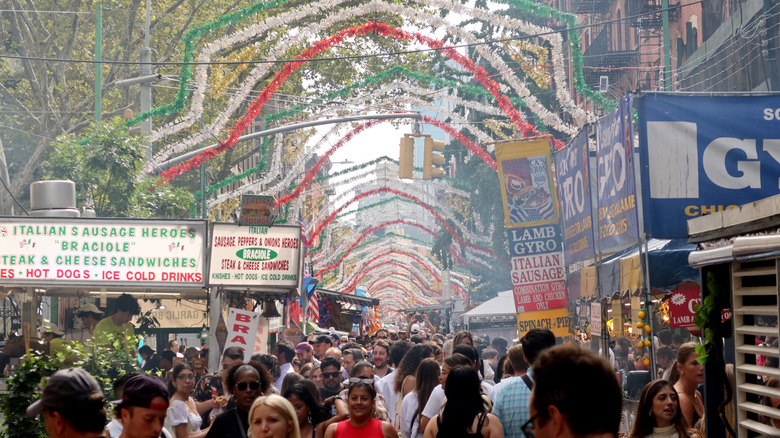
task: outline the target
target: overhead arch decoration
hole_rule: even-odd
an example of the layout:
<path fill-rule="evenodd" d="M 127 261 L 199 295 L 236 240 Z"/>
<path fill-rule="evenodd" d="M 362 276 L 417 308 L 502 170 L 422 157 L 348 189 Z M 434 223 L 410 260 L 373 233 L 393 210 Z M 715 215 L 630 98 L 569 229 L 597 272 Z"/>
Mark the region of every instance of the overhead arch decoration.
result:
<path fill-rule="evenodd" d="M 285 64 L 252 104 L 246 114 L 235 123 L 228 136 L 217 145 L 161 173 L 163 181 L 168 182 L 185 172 L 199 166 L 235 145 L 240 137 L 258 115 L 265 104 L 290 75 L 316 55 L 351 38 L 362 36 L 374 32 L 380 35 L 401 40 L 411 40 L 440 51 L 465 69 L 493 95 L 499 107 L 520 130 L 524 137 L 539 135 L 535 127 L 526 121 L 522 115 L 501 91 L 498 83 L 491 79 L 484 69 L 452 48 L 446 47 L 442 41 L 417 33 L 391 27 L 384 23 L 369 21 L 360 26 L 343 29 L 327 38 L 316 42 L 297 56 L 294 62 Z M 564 145 L 560 140 L 556 140 L 556 146 L 560 148 Z M 457 135 L 462 136 L 458 131 Z"/>
<path fill-rule="evenodd" d="M 263 24 L 248 28 L 241 29 L 233 34 L 220 39 L 201 52 L 198 62 L 208 62 L 212 54 L 233 44 L 246 41 L 256 35 L 265 32 L 269 29 L 292 23 L 309 14 L 320 14 L 334 10 L 344 2 L 334 0 L 310 4 L 306 8 L 298 9 L 267 18 Z M 228 24 L 238 26 L 245 20 L 258 14 L 269 14 L 286 2 L 276 1 L 253 5 L 237 13 L 225 17 L 189 32 L 184 36 L 185 52 L 184 62 L 194 61 L 195 43 L 196 39 L 215 32 Z M 434 28 L 445 28 L 451 33 L 463 32 L 458 27 L 440 18 L 438 14 L 427 15 L 419 10 L 389 3 L 373 1 L 367 4 L 353 8 L 348 11 L 341 11 L 339 16 L 322 21 L 329 26 L 339 19 L 364 15 L 378 9 L 405 15 L 419 21 L 427 21 Z M 494 12 L 468 8 L 464 6 L 441 1 L 417 1 L 420 6 L 434 6 L 442 10 L 451 10 L 455 13 L 465 15 L 509 29 L 518 30 L 531 34 L 549 31 L 518 20 L 500 16 L 500 12 Z M 181 86 L 174 105 L 178 110 L 184 109 L 184 103 L 189 95 L 186 91 L 192 79 L 191 65 L 185 65 L 180 76 Z M 570 96 L 563 96 L 564 106 L 576 117 L 583 111 L 571 102 Z M 553 59 L 553 65 L 559 68 L 556 73 L 555 77 L 565 81 L 561 59 Z M 201 83 L 206 81 L 201 73 L 195 77 L 196 97 Z M 152 116 L 170 115 L 170 111 L 154 109 Z M 311 29 L 311 33 L 323 31 L 323 27 L 315 25 L 303 30 Z M 524 10 L 534 11 L 533 5 L 521 5 Z M 557 87 L 564 93 L 568 93 L 567 88 L 561 84 Z M 554 54 L 562 53 L 561 46 L 555 46 Z M 552 38 L 554 45 L 561 35 L 553 33 L 557 38 Z M 496 70 L 502 71 L 501 65 L 495 65 Z M 137 120 L 150 116 L 141 114 Z M 190 119 L 196 120 L 197 116 Z"/>

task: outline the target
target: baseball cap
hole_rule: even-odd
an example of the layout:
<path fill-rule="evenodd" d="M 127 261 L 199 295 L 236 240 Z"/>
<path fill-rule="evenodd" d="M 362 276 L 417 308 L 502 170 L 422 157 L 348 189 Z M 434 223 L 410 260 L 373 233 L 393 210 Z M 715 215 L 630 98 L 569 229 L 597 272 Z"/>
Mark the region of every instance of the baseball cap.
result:
<path fill-rule="evenodd" d="M 41 398 L 29 406 L 26 411 L 28 417 L 34 417 L 41 413 L 45 408 L 56 410 L 61 410 L 72 409 L 80 405 L 92 395 L 96 393 L 103 394 L 98 382 L 87 372 L 81 368 L 70 368 L 56 371 L 48 380 L 43 389 Z"/>
<path fill-rule="evenodd" d="M 82 304 L 79 308 L 79 312 L 77 313 L 96 313 L 94 314 L 102 315 L 104 312 L 99 309 L 95 304 L 89 303 L 85 304 Z"/>
<path fill-rule="evenodd" d="M 312 350 L 312 346 L 307 342 L 302 342 L 296 345 L 295 352 L 297 353 L 301 353 L 305 351 L 310 351 Z"/>
<path fill-rule="evenodd" d="M 412 324 L 411 328 L 411 332 L 414 333 L 418 332 L 420 330 L 420 326 L 417 324 Z"/>
<path fill-rule="evenodd" d="M 339 342 L 341 338 L 337 333 L 332 333 L 331 332 L 330 337 L 337 342 Z"/>
<path fill-rule="evenodd" d="M 133 406 L 151 409 L 162 410 L 167 410 L 168 406 L 168 392 L 166 387 L 159 378 L 150 375 L 144 374 L 140 374 L 129 379 L 125 385 L 122 399 L 115 402 L 121 407 L 126 407 Z M 159 396 L 164 399 L 165 403 L 152 403 L 153 399 Z"/>
<path fill-rule="evenodd" d="M 311 340 L 311 344 L 316 344 L 325 342 L 330 344 L 331 340 L 330 336 L 326 335 L 321 335 L 316 337 L 312 342 Z"/>

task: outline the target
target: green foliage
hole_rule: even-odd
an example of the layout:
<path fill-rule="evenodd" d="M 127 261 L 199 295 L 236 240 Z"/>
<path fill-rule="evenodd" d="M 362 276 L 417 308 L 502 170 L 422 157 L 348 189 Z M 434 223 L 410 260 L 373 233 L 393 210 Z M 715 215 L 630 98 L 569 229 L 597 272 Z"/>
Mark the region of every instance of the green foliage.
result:
<path fill-rule="evenodd" d="M 131 205 L 128 216 L 135 218 L 185 218 L 189 217 L 189 206 L 192 199 L 192 194 L 186 189 L 167 184 L 158 186 L 156 181 L 152 179 L 146 179 L 137 183 L 130 202 Z"/>
<path fill-rule="evenodd" d="M 718 277 L 718 274 L 713 271 L 709 271 L 706 275 L 705 287 L 707 292 L 704 297 L 701 305 L 695 306 L 694 310 L 696 314 L 694 321 L 698 329 L 702 331 L 704 342 L 696 347 L 696 351 L 699 356 L 698 360 L 701 364 L 706 362 L 712 347 L 715 342 L 721 342 L 720 337 L 731 337 L 731 321 L 722 322 L 722 309 L 726 309 L 731 307 L 730 300 L 730 291 L 726 288 L 722 287 L 723 283 L 723 279 Z"/>
<path fill-rule="evenodd" d="M 188 208 L 191 195 L 187 190 L 167 185 L 158 186 L 152 179 L 139 180 L 146 147 L 144 139 L 127 131 L 121 119 L 117 117 L 109 120 L 93 123 L 85 132 L 88 144 L 73 135 L 62 135 L 55 140 L 53 151 L 43 165 L 48 178 L 73 180 L 77 185 L 78 204 L 91 199 L 98 217 L 175 218 L 188 217 Z"/>
<path fill-rule="evenodd" d="M 53 357 L 33 352 L 23 358 L 23 362 L 16 374 L 8 379 L 8 394 L 0 397 L 0 411 L 4 418 L 4 430 L 0 431 L 0 438 L 30 438 L 47 436 L 43 423 L 39 418 L 27 418 L 25 409 L 41 396 L 42 382 L 58 370 L 71 365 L 85 369 L 99 382 L 107 401 L 107 411 L 110 412 L 108 401 L 113 398 L 112 384 L 121 373 L 138 373 L 138 363 L 134 357 L 139 337 L 129 337 L 123 340 L 121 336 L 110 335 L 111 346 L 99 345 L 92 339 L 82 344 L 73 342 L 66 344 L 66 353 L 61 352 Z"/>
<path fill-rule="evenodd" d="M 110 120 L 93 123 L 86 131 L 85 135 L 90 139 L 89 143 L 83 145 L 75 135 L 62 135 L 56 139 L 52 153 L 44 165 L 50 179 L 70 179 L 76 183 L 78 195 L 93 201 L 97 215 L 103 217 L 127 217 L 131 206 L 131 197 L 127 195 L 134 192 L 135 178 L 139 174 L 144 156 L 145 146 L 143 138 L 128 133 L 121 118 L 116 117 Z"/>
<path fill-rule="evenodd" d="M 47 358 L 37 353 L 31 353 L 27 360 L 23 362 L 15 375 L 8 379 L 8 394 L 0 397 L 0 411 L 4 418 L 3 430 L 0 430 L 0 438 L 22 438 L 45 437 L 46 433 L 43 422 L 36 418 L 29 418 L 26 414 L 26 408 L 40 397 L 41 381 L 60 369 L 62 364 Z"/>

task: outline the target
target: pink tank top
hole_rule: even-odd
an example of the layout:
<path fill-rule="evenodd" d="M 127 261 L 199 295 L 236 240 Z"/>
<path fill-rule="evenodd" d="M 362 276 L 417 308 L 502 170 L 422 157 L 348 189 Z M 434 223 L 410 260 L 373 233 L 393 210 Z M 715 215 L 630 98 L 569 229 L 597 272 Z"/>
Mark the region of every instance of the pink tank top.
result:
<path fill-rule="evenodd" d="M 349 420 L 345 420 L 337 423 L 336 433 L 334 438 L 384 438 L 381 421 L 373 417 L 369 422 L 362 426 L 358 427 L 351 424 Z"/>

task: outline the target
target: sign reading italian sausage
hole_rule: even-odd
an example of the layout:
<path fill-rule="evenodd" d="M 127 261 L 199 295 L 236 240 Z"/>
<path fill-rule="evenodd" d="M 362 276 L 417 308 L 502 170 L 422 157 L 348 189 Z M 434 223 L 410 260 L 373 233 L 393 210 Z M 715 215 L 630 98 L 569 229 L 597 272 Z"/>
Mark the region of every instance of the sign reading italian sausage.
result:
<path fill-rule="evenodd" d="M 0 284 L 5 286 L 20 285 L 80 285 L 89 286 L 193 287 L 202 288 L 205 284 L 205 221 L 122 220 L 67 218 L 0 217 Z"/>

